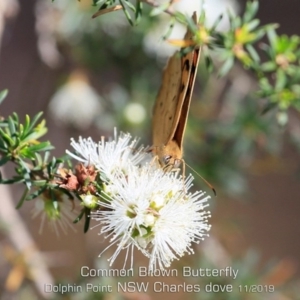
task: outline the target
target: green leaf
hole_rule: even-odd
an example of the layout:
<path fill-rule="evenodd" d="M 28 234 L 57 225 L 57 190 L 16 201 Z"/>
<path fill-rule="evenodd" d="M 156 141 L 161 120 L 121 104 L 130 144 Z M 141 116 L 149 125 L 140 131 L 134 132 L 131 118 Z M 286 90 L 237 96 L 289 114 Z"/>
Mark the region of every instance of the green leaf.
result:
<path fill-rule="evenodd" d="M 84 229 L 84 233 L 86 233 L 88 231 L 90 223 L 90 209 L 86 208 L 85 209 L 85 220 Z"/>
<path fill-rule="evenodd" d="M 57 200 L 56 199 L 55 195 L 52 190 L 51 188 L 50 192 L 51 190 L 51 196 L 55 198 L 54 199 L 56 200 L 52 201 L 53 206 L 55 209 L 56 210 L 60 209 L 59 208 L 59 205 Z"/>
<path fill-rule="evenodd" d="M 35 152 L 51 150 L 54 148 L 50 143 L 51 142 L 40 142 L 42 143 L 37 143 L 39 144 L 32 145 L 28 147 L 28 151 Z"/>
<path fill-rule="evenodd" d="M 74 200 L 74 196 L 67 190 L 63 188 L 59 189 L 62 193 L 68 196 L 70 201 L 73 201 Z"/>
<path fill-rule="evenodd" d="M 260 61 L 260 58 L 258 54 L 252 45 L 248 44 L 247 46 L 246 44 L 246 49 L 247 49 L 252 59 L 257 63 L 261 62 Z"/>
<path fill-rule="evenodd" d="M 30 189 L 32 185 L 30 176 L 31 172 L 29 167 L 26 163 L 26 162 L 21 159 L 18 159 L 19 163 L 22 168 L 22 174 L 26 185 L 28 189 Z"/>
<path fill-rule="evenodd" d="M 143 6 L 143 2 L 142 4 L 141 0 L 137 0 L 136 7 L 136 11 L 135 15 L 136 23 L 139 23 L 142 17 Z"/>
<path fill-rule="evenodd" d="M 23 124 L 19 124 L 19 134 L 20 140 L 21 138 L 24 134 L 24 128 Z"/>
<path fill-rule="evenodd" d="M 217 27 L 223 18 L 223 14 L 219 15 L 218 17 L 213 24 L 211 28 L 211 31 L 215 31 Z"/>
<path fill-rule="evenodd" d="M 136 12 L 136 7 L 131 3 L 127 0 L 124 0 L 124 3 L 134 12 Z"/>
<path fill-rule="evenodd" d="M 124 3 L 123 4 L 123 0 L 119 0 L 120 3 L 123 9 L 125 15 L 127 19 L 131 26 L 134 26 L 134 24 L 131 17 L 129 12 L 127 10 Z"/>
<path fill-rule="evenodd" d="M 170 21 L 170 26 L 169 24 L 167 32 L 163 35 L 162 39 L 163 37 L 163 40 L 167 40 L 169 37 L 174 27 L 175 21 L 175 20 L 173 17 Z"/>
<path fill-rule="evenodd" d="M 33 183 L 32 184 L 35 186 L 44 186 L 47 182 L 47 180 L 35 180 L 31 182 Z"/>
<path fill-rule="evenodd" d="M 268 104 L 262 109 L 261 114 L 262 115 L 266 113 L 272 109 L 275 109 L 273 108 L 277 107 L 277 103 L 271 102 L 270 103 L 266 103 Z"/>
<path fill-rule="evenodd" d="M 48 151 L 46 151 L 44 155 L 43 164 L 46 164 L 47 163 L 50 156 L 50 152 Z"/>
<path fill-rule="evenodd" d="M 11 184 L 20 183 L 24 182 L 24 180 L 23 176 L 15 176 L 11 179 L 2 179 L 0 183 L 5 184 Z"/>
<path fill-rule="evenodd" d="M 0 105 L 6 97 L 8 93 L 8 90 L 6 89 L 0 92 Z"/>
<path fill-rule="evenodd" d="M 207 70 L 211 73 L 212 72 L 214 68 L 212 60 L 210 56 L 209 55 L 205 55 L 205 62 Z"/>
<path fill-rule="evenodd" d="M 255 34 L 255 38 L 252 42 L 252 43 L 256 42 L 262 38 L 266 33 L 267 32 L 265 28 L 266 27 L 262 27 L 256 31 Z"/>
<path fill-rule="evenodd" d="M 280 69 L 278 69 L 276 73 L 276 80 L 275 89 L 276 91 L 280 91 L 283 90 L 286 85 L 287 81 L 287 79 L 286 75 L 284 71 Z"/>
<path fill-rule="evenodd" d="M 243 21 L 244 23 L 248 23 L 256 14 L 258 10 L 259 6 L 259 5 L 258 1 L 254 1 L 252 2 L 248 1 L 246 5 L 246 8 L 245 13 L 243 17 Z"/>
<path fill-rule="evenodd" d="M 208 45 L 209 47 L 213 45 L 215 45 L 219 47 L 224 48 L 224 39 L 225 39 L 224 35 L 220 33 L 216 33 L 214 37 L 214 40 Z"/>
<path fill-rule="evenodd" d="M 38 153 L 33 154 L 35 155 L 35 159 L 34 164 L 40 166 L 44 165 L 43 164 L 43 161 L 41 155 Z"/>
<path fill-rule="evenodd" d="M 56 159 L 54 156 L 51 161 L 51 162 L 48 163 L 47 167 L 47 171 L 49 175 L 53 173 L 54 172 L 52 172 L 55 167 L 56 163 Z"/>
<path fill-rule="evenodd" d="M 169 4 L 170 3 L 166 2 L 161 5 L 151 10 L 150 14 L 148 14 L 152 17 L 156 16 L 160 14 L 166 10 L 169 6 Z"/>
<path fill-rule="evenodd" d="M 16 207 L 16 209 L 19 209 L 23 204 L 27 196 L 29 189 L 26 188 L 24 191 L 22 196 Z"/>
<path fill-rule="evenodd" d="M 4 154 L 7 155 L 8 154 L 8 150 L 6 145 L 3 140 L 0 139 L 0 153 L 1 151 L 3 156 Z"/>
<path fill-rule="evenodd" d="M 39 189 L 33 193 L 32 193 L 28 196 L 26 197 L 26 201 L 29 201 L 36 198 L 44 192 L 47 188 L 48 187 L 44 186 L 43 187 Z"/>
<path fill-rule="evenodd" d="M 271 72 L 276 70 L 277 66 L 275 62 L 271 61 L 264 63 L 261 65 L 261 70 L 264 72 Z"/>
<path fill-rule="evenodd" d="M 222 77 L 226 75 L 230 70 L 233 67 L 234 63 L 234 59 L 235 58 L 231 57 L 227 59 L 221 68 L 219 72 L 219 76 Z"/>
<path fill-rule="evenodd" d="M 235 16 L 233 14 L 231 10 L 227 9 L 227 14 L 229 19 L 230 27 L 231 29 L 235 29 L 233 28 L 234 22 L 234 20 Z"/>
<path fill-rule="evenodd" d="M 11 135 L 15 135 L 16 131 L 15 123 L 14 122 L 12 117 L 10 115 L 8 118 L 8 127 L 11 134 Z"/>
<path fill-rule="evenodd" d="M 13 145 L 14 145 L 14 140 L 0 128 L 0 138 L 5 141 L 8 145 L 8 147 L 9 147 Z"/>
<path fill-rule="evenodd" d="M 99 11 L 102 10 L 106 9 L 108 6 L 108 4 L 106 3 L 104 3 L 100 6 Z"/>
<path fill-rule="evenodd" d="M 24 138 L 23 140 L 22 138 L 22 142 L 35 141 L 39 139 L 39 138 L 43 136 L 47 133 L 48 129 L 44 127 L 41 127 L 29 134 L 25 137 Z"/>
<path fill-rule="evenodd" d="M 234 29 L 239 28 L 242 26 L 242 22 L 240 17 L 236 16 L 235 16 L 233 20 L 233 27 Z"/>
<path fill-rule="evenodd" d="M 256 19 L 252 20 L 250 23 L 249 22 L 246 26 L 249 31 L 251 31 L 257 27 L 260 23 L 260 20 Z"/>
<path fill-rule="evenodd" d="M 40 118 L 43 114 L 43 112 L 39 112 L 36 116 L 35 115 L 31 123 L 28 128 L 28 132 L 32 131 L 34 127 Z"/>
<path fill-rule="evenodd" d="M 269 93 L 269 94 L 274 92 L 273 89 L 273 88 L 269 82 L 267 78 L 261 78 L 259 82 L 260 87 L 265 93 Z"/>
<path fill-rule="evenodd" d="M 196 32 L 197 30 L 197 26 L 194 21 L 191 17 L 186 17 L 186 19 L 188 26 L 192 31 L 192 32 Z"/>
<path fill-rule="evenodd" d="M 262 49 L 266 54 L 270 60 L 275 60 L 275 56 L 276 56 L 275 50 L 268 45 L 263 43 L 259 45 L 260 49 Z"/>
<path fill-rule="evenodd" d="M 267 31 L 267 35 L 270 43 L 271 44 L 271 48 L 275 50 L 277 46 L 278 35 L 277 34 L 273 28 L 269 28 Z"/>
<path fill-rule="evenodd" d="M 85 213 L 85 208 L 83 208 L 80 213 L 77 217 L 73 222 L 75 224 L 79 222 L 82 218 Z"/>
<path fill-rule="evenodd" d="M 206 19 L 206 13 L 204 8 L 203 10 L 203 5 L 202 6 L 198 22 L 200 24 L 204 24 L 204 23 Z M 203 4 L 203 2 L 201 3 Z"/>
<path fill-rule="evenodd" d="M 0 167 L 7 163 L 9 161 L 10 161 L 11 158 L 9 156 L 5 156 L 1 158 L 0 161 Z"/>
<path fill-rule="evenodd" d="M 15 112 L 13 112 L 12 115 L 12 117 L 15 123 L 18 124 L 19 124 L 19 117 L 17 113 Z"/>
<path fill-rule="evenodd" d="M 27 133 L 28 133 L 30 125 L 30 119 L 29 115 L 25 115 L 25 122 L 23 132 L 23 133 L 25 137 Z"/>
<path fill-rule="evenodd" d="M 182 13 L 177 11 L 177 12 L 174 13 L 174 15 L 177 21 L 182 24 L 186 25 L 187 23 L 187 16 Z"/>

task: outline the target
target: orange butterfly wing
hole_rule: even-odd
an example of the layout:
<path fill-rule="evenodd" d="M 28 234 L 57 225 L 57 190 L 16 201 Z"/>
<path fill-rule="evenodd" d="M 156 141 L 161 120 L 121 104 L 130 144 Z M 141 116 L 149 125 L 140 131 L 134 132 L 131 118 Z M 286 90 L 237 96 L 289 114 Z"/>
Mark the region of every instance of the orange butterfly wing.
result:
<path fill-rule="evenodd" d="M 175 131 L 173 140 L 175 140 L 180 148 L 182 149 L 183 138 L 185 130 L 187 119 L 188 114 L 190 106 L 190 103 L 194 87 L 195 80 L 200 56 L 200 49 L 195 49 L 195 50 L 191 52 L 187 55 L 189 57 L 185 57 L 183 62 L 184 66 L 183 66 L 189 74 L 189 77 L 184 99 L 181 109 L 180 113 L 180 117 Z"/>
<path fill-rule="evenodd" d="M 199 47 L 191 52 L 181 57 L 177 52 L 170 58 L 164 71 L 162 84 L 155 103 L 153 117 L 152 125 L 154 152 L 157 155 L 162 166 L 167 165 L 175 166 L 179 164 L 182 157 L 182 144 L 193 88 L 200 54 Z M 192 33 L 188 30 L 184 39 L 187 40 L 192 38 Z M 193 17 L 194 22 L 197 23 L 196 14 L 194 12 Z"/>

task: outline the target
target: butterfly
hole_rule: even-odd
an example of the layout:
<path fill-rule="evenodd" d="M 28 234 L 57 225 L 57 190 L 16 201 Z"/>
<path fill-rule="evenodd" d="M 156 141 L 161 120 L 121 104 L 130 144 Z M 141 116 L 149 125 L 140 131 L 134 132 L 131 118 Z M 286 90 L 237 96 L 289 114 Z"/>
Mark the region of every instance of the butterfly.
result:
<path fill-rule="evenodd" d="M 154 154 L 158 159 L 160 165 L 165 169 L 169 169 L 178 168 L 182 160 L 183 152 L 183 140 L 190 104 L 192 94 L 194 86 L 196 74 L 200 56 L 200 47 L 195 47 L 192 52 L 182 55 L 177 52 L 170 58 L 164 70 L 162 82 L 154 107 L 153 113 L 152 126 L 153 150 Z M 186 34 L 183 40 L 191 40 L 194 34 L 188 29 Z M 195 24 L 198 22 L 195 11 L 192 17 Z"/>

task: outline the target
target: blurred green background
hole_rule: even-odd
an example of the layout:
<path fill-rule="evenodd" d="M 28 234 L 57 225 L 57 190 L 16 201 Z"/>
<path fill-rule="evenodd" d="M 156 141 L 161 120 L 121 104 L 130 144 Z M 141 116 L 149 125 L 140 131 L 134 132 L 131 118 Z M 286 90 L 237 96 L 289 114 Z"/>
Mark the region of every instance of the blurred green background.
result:
<path fill-rule="evenodd" d="M 262 101 L 253 97 L 256 87 L 256 80 L 237 64 L 226 78 L 217 78 L 216 74 L 208 74 L 202 61 L 199 68 L 184 143 L 184 160 L 211 183 L 217 191 L 217 197 L 211 198 L 212 224 L 211 237 L 195 248 L 195 255 L 183 258 L 178 262 L 173 263 L 172 268 L 180 268 L 185 265 L 196 267 L 221 268 L 225 265 L 232 265 L 242 273 L 233 284 L 275 284 L 276 293 L 241 293 L 158 294 L 151 291 L 147 294 L 102 295 L 95 293 L 88 295 L 65 295 L 62 299 L 264 299 L 299 299 L 298 281 L 300 256 L 300 237 L 299 214 L 300 209 L 299 174 L 300 125 L 298 112 L 289 110 L 289 122 L 284 129 L 278 125 L 276 111 L 261 116 Z M 152 107 L 160 85 L 162 70 L 173 48 L 161 39 L 166 32 L 168 21 L 165 17 L 151 19 L 147 14 L 151 9 L 146 9 L 141 23 L 136 27 L 130 27 L 121 10 L 92 20 L 91 16 L 96 10 L 88 0 L 77 1 L 57 0 L 53 2 L 41 0 L 14 1 L 0 0 L 0 89 L 9 88 L 9 96 L 1 106 L 1 115 L 5 116 L 15 111 L 21 116 L 27 114 L 32 115 L 44 110 L 49 130 L 47 137 L 56 147 L 54 155 L 59 156 L 65 153 L 71 137 L 76 139 L 79 135 L 97 140 L 103 135 L 112 136 L 114 127 L 139 137 L 144 145 L 151 145 L 151 121 Z M 83 224 L 76 224 L 77 233 L 70 230 L 66 236 L 62 232 L 58 238 L 51 226 L 47 226 L 39 233 L 41 218 L 32 219 L 34 204 L 30 202 L 19 211 L 26 227 L 46 261 L 52 279 L 73 284 L 83 282 L 79 272 L 81 266 L 104 266 L 106 261 L 97 257 L 106 244 L 95 229 L 84 235 L 82 231 Z M 43 296 L 34 288 L 21 259 L 24 254 L 19 252 L 11 241 L 11 236 L 18 233 L 7 230 L 3 223 L 0 238 L 0 297 L 4 299 L 39 299 Z M 280 23 L 279 33 L 300 34 L 297 20 L 300 13 L 300 1 L 261 0 L 258 16 L 263 23 Z M 239 12 L 243 12 L 245 1 L 214 1 L 206 4 L 210 19 L 226 5 Z M 161 280 L 177 284 L 183 281 L 197 282 L 197 278 L 179 278 L 146 278 L 150 281 Z M 22 187 L 15 186 L 9 193 L 16 204 L 22 193 Z M 194 173 L 197 189 L 204 189 L 213 194 L 198 176 Z M 182 0 L 184 8 L 191 12 L 196 1 Z M 147 264 L 146 259 L 137 253 L 135 259 L 136 266 Z M 174 30 L 174 35 L 181 39 L 185 29 Z M 4 171 L 8 178 L 13 173 L 13 168 L 8 166 Z M 107 282 L 95 281 L 100 284 L 115 283 L 115 279 L 106 277 Z M 7 288 L 10 276 L 15 284 L 13 288 Z M 122 255 L 114 267 L 122 266 Z M 220 278 L 221 283 L 229 283 L 229 278 Z M 134 278 L 140 282 L 147 279 Z M 214 62 L 218 66 L 217 55 Z"/>

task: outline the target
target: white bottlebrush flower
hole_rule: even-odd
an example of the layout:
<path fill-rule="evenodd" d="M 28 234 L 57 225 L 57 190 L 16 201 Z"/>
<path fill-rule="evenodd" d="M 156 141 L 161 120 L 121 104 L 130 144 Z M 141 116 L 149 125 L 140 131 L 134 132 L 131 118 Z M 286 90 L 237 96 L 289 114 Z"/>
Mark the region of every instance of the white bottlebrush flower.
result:
<path fill-rule="evenodd" d="M 35 201 L 35 206 L 32 212 L 32 218 L 40 217 L 41 221 L 39 231 L 40 235 L 42 233 L 44 228 L 45 222 L 53 229 L 57 236 L 59 236 L 60 232 L 67 234 L 67 229 L 70 228 L 74 231 L 76 231 L 72 225 L 74 220 L 77 216 L 78 212 L 77 208 L 74 208 L 74 203 L 68 199 L 62 198 L 58 201 L 55 202 L 47 197 L 42 197 Z"/>
<path fill-rule="evenodd" d="M 71 141 L 71 145 L 74 149 L 77 154 L 75 154 L 68 150 L 66 150 L 66 153 L 75 159 L 85 164 L 90 164 L 92 160 L 96 158 L 97 154 L 97 149 L 98 145 L 90 138 L 85 139 L 81 137 L 79 137 L 79 141 L 77 143 L 72 137 Z"/>
<path fill-rule="evenodd" d="M 163 269 L 170 266 L 171 261 L 180 257 L 186 253 L 190 254 L 194 252 L 191 247 L 192 243 L 198 243 L 208 235 L 207 233 L 210 229 L 210 225 L 206 222 L 210 216 L 210 212 L 204 210 L 204 208 L 209 205 L 206 203 L 210 196 L 204 197 L 204 192 L 195 192 L 197 193 L 184 195 L 178 193 L 171 198 L 166 205 L 163 206 L 159 212 L 159 217 L 153 228 L 153 239 L 151 242 L 152 246 L 149 267 L 149 272 L 154 271 L 156 268 Z"/>
<path fill-rule="evenodd" d="M 111 183 L 117 192 L 108 196 L 104 196 L 99 205 L 106 209 L 92 213 L 92 218 L 98 221 L 102 227 L 100 233 L 110 238 L 110 247 L 116 244 L 117 248 L 110 260 L 111 265 L 122 249 L 126 249 L 127 253 L 124 266 L 131 250 L 132 254 L 135 247 L 140 250 L 150 259 L 149 266 L 149 273 L 158 267 L 162 269 L 169 266 L 172 261 L 187 253 L 192 253 L 191 243 L 202 240 L 210 229 L 207 221 L 211 213 L 204 210 L 207 200 L 210 196 L 205 197 L 203 192 L 188 193 L 192 180 L 191 175 L 185 181 L 174 172 L 165 173 L 160 169 L 156 169 L 151 163 L 141 167 L 131 166 L 126 175 L 122 173 Z M 131 268 L 133 262 L 131 253 Z"/>
<path fill-rule="evenodd" d="M 132 139 L 131 135 L 122 133 L 118 136 L 116 129 L 114 130 L 114 139 L 106 142 L 103 136 L 99 143 L 95 143 L 91 138 L 85 139 L 80 137 L 77 143 L 73 138 L 71 141 L 71 145 L 78 155 L 74 154 L 67 150 L 67 154 L 79 161 L 87 165 L 87 164 L 94 165 L 96 169 L 100 171 L 102 179 L 109 181 L 119 172 L 126 172 L 129 165 L 136 165 L 140 163 L 144 160 L 149 160 L 151 156 L 146 151 L 143 147 L 137 148 L 138 139 Z"/>
<path fill-rule="evenodd" d="M 94 196 L 99 197 L 97 212 L 89 203 L 91 210 L 91 218 L 98 221 L 97 226 L 101 226 L 100 234 L 104 234 L 111 244 L 102 252 L 115 245 L 117 249 L 109 259 L 111 266 L 122 250 L 126 250 L 125 266 L 129 257 L 131 269 L 133 265 L 133 252 L 136 248 L 149 258 L 149 273 L 158 268 L 163 269 L 169 266 L 174 259 L 178 259 L 186 253 L 193 253 L 192 244 L 203 240 L 210 228 L 208 221 L 211 213 L 204 210 L 208 206 L 207 201 L 211 197 L 202 192 L 191 193 L 190 190 L 193 179 L 191 175 L 184 180 L 179 172 L 166 172 L 158 166 L 154 158 L 149 160 L 149 155 L 141 148 L 134 150 L 137 146 L 137 139 L 132 140 L 129 134 L 122 133 L 118 136 L 115 129 L 114 139 L 106 142 L 103 137 L 99 143 L 95 143 L 90 139 L 80 139 L 76 143 L 73 139 L 71 145 L 78 154 L 67 153 L 76 159 L 92 167 L 95 172 L 99 172 L 100 176 L 93 180 L 100 180 L 94 186 L 101 187 L 101 190 L 91 190 Z M 89 194 L 83 194 L 80 198 L 88 200 L 95 199 Z"/>
<path fill-rule="evenodd" d="M 83 130 L 89 128 L 94 121 L 101 113 L 103 109 L 101 103 L 103 100 L 99 94 L 93 88 L 89 82 L 87 74 L 82 70 L 75 70 L 70 75 L 67 82 L 56 91 L 49 104 L 49 109 L 54 119 L 59 123 L 64 123 L 62 124 L 73 126 L 78 129 Z"/>

